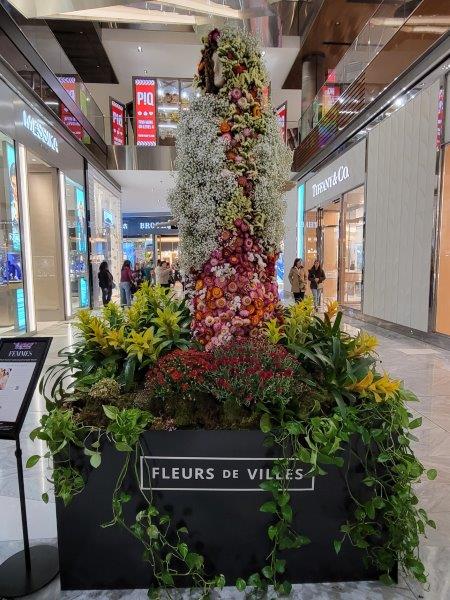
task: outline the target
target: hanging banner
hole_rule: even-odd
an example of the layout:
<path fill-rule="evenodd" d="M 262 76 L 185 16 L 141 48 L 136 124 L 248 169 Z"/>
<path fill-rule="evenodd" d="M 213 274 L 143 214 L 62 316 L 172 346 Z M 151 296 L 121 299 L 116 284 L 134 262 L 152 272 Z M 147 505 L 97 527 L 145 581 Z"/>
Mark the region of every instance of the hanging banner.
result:
<path fill-rule="evenodd" d="M 61 102 L 60 107 L 60 117 L 62 121 L 66 126 L 79 140 L 83 140 L 83 129 L 81 125 L 72 114 L 68 108 Z M 75 76 L 59 76 L 58 79 L 63 87 L 75 103 L 76 101 L 76 85 L 77 81 Z"/>
<path fill-rule="evenodd" d="M 110 113 L 111 135 L 111 145 L 125 145 L 126 141 L 125 124 L 125 105 L 122 103 L 110 97 L 109 101 L 110 105 Z"/>
<path fill-rule="evenodd" d="M 137 146 L 156 146 L 157 141 L 156 124 L 156 80 L 151 78 L 141 77 L 133 77 L 134 119 L 135 117 L 135 142 Z"/>
<path fill-rule="evenodd" d="M 280 130 L 280 134 L 284 142 L 287 143 L 287 102 L 282 103 L 276 110 L 276 114 Z"/>

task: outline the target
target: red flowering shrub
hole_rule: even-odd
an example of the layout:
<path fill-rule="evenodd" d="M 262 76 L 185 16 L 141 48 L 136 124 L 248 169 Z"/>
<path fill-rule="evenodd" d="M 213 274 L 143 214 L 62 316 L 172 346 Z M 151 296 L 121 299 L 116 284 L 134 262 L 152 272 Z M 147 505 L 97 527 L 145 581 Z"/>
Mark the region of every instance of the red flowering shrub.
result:
<path fill-rule="evenodd" d="M 193 349 L 189 349 L 185 350 L 177 349 L 161 357 L 153 367 L 147 372 L 146 379 L 146 389 L 152 396 L 167 397 L 175 394 L 180 395 L 180 393 L 198 391 L 203 387 L 207 375 L 213 368 L 210 353 Z"/>
<path fill-rule="evenodd" d="M 282 346 L 274 345 L 262 339 L 249 339 L 238 339 L 227 345 L 213 349 L 211 353 L 213 357 L 213 367 L 207 374 L 208 390 L 218 399 L 223 401 L 232 400 L 241 405 L 250 406 L 257 402 L 290 401 L 295 394 L 300 368 L 300 362 Z"/>

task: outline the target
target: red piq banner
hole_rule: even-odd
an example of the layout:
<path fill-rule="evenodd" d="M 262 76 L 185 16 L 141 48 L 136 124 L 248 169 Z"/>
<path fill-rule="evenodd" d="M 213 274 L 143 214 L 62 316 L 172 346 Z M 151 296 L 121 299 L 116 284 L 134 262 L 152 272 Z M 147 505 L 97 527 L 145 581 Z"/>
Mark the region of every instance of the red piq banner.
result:
<path fill-rule="evenodd" d="M 156 81 L 154 78 L 138 77 L 133 77 L 134 102 L 135 142 L 137 146 L 156 146 L 157 142 L 156 119 Z"/>
<path fill-rule="evenodd" d="M 125 105 L 110 97 L 110 112 L 111 134 L 111 141 L 112 145 L 125 145 L 126 141 L 125 124 Z"/>

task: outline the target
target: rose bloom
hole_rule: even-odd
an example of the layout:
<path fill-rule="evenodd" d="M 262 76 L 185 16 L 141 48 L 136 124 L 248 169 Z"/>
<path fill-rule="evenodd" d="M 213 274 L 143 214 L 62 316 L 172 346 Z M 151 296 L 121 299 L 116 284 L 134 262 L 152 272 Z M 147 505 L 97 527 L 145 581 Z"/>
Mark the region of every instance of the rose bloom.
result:
<path fill-rule="evenodd" d="M 234 256 L 231 256 L 230 259 L 230 264 L 235 265 L 239 262 L 239 261 L 238 257 Z"/>
<path fill-rule="evenodd" d="M 228 289 L 230 292 L 234 293 L 236 292 L 238 288 L 237 284 L 233 281 L 231 281 L 228 285 Z"/>
<path fill-rule="evenodd" d="M 207 315 L 204 321 L 206 326 L 212 326 L 214 323 L 214 317 L 210 315 Z"/>
<path fill-rule="evenodd" d="M 195 288 L 197 291 L 203 288 L 204 285 L 203 280 L 199 279 L 196 281 Z"/>
<path fill-rule="evenodd" d="M 213 297 L 217 299 L 218 298 L 222 297 L 222 290 L 219 288 L 221 287 L 213 287 L 212 290 Z"/>
<path fill-rule="evenodd" d="M 224 230 L 221 236 L 223 241 L 230 239 L 231 235 L 229 231 L 228 230 Z"/>
<path fill-rule="evenodd" d="M 220 129 L 221 133 L 225 134 L 225 133 L 229 132 L 231 128 L 228 122 L 227 121 L 223 121 L 220 125 Z"/>
<path fill-rule="evenodd" d="M 221 297 L 216 300 L 216 306 L 219 308 L 225 308 L 226 306 L 226 302 L 225 298 Z"/>
<path fill-rule="evenodd" d="M 242 303 L 246 306 L 250 305 L 252 301 L 250 297 L 248 296 L 244 296 L 242 299 Z"/>
<path fill-rule="evenodd" d="M 211 258 L 210 263 L 211 266 L 217 266 L 218 264 L 218 260 L 215 258 Z"/>
<path fill-rule="evenodd" d="M 246 109 L 248 106 L 248 102 L 246 98 L 245 97 L 241 97 L 237 102 L 238 106 L 242 109 Z"/>
<path fill-rule="evenodd" d="M 224 133 L 222 134 L 222 138 L 228 145 L 231 142 L 232 138 L 231 134 L 229 133 Z"/>
<path fill-rule="evenodd" d="M 245 246 L 247 249 L 251 249 L 253 245 L 252 239 L 251 238 L 247 238 L 245 241 Z"/>
<path fill-rule="evenodd" d="M 242 96 L 242 92 L 238 88 L 234 88 L 230 93 L 231 100 L 232 99 L 236 101 L 239 100 Z"/>

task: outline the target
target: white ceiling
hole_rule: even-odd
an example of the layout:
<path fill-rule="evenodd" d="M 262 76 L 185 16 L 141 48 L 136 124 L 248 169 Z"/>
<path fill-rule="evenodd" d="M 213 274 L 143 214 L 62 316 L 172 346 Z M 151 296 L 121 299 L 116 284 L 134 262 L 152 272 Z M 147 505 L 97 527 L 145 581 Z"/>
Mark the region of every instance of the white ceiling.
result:
<path fill-rule="evenodd" d="M 150 213 L 169 212 L 167 201 L 168 192 L 174 187 L 176 173 L 169 171 L 146 171 L 136 170 L 120 171 L 110 170 L 109 173 L 120 185 L 122 189 L 122 213 Z"/>

